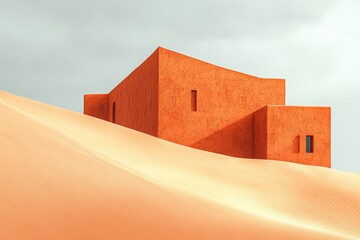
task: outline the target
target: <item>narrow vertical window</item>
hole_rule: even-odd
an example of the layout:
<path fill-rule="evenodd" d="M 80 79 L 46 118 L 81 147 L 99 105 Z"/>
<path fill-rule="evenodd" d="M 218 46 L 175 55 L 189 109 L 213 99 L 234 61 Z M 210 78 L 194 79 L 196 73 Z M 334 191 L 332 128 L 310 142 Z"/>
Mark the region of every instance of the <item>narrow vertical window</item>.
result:
<path fill-rule="evenodd" d="M 298 134 L 293 140 L 293 152 L 296 153 L 300 153 L 300 137 Z"/>
<path fill-rule="evenodd" d="M 313 140 L 314 140 L 313 136 L 309 135 L 307 135 L 306 138 L 306 152 L 309 153 L 313 153 L 314 151 L 314 145 Z"/>
<path fill-rule="evenodd" d="M 197 111 L 197 91 L 195 90 L 191 90 L 191 107 L 192 111 Z"/>
<path fill-rule="evenodd" d="M 116 111 L 116 107 L 115 102 L 113 102 L 112 107 L 112 122 L 115 123 Z"/>

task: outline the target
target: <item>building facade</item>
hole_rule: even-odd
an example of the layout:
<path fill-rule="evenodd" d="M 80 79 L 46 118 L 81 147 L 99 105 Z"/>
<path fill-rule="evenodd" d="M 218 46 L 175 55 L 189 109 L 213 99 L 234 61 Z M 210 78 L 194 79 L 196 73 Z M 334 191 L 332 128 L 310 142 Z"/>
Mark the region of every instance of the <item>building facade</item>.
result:
<path fill-rule="evenodd" d="M 122 81 L 108 94 L 89 94 L 84 96 L 84 113 L 89 115 L 180 144 L 199 149 L 236 157 L 280 160 L 306 164 L 330 167 L 331 163 L 331 109 L 327 107 L 305 107 L 285 106 L 285 79 L 277 79 L 261 78 L 222 68 L 163 48 L 159 48 L 127 77 Z"/>

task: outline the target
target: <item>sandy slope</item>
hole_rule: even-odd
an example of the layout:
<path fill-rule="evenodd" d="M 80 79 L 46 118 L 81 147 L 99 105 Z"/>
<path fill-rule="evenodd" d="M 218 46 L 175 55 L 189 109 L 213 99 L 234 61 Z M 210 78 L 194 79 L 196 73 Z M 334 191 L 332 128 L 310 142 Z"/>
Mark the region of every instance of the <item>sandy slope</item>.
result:
<path fill-rule="evenodd" d="M 360 239 L 360 175 L 323 168 L 273 161 L 238 159 L 210 153 L 181 146 L 93 118 L 15 96 L 4 92 L 0 93 L 0 239 L 286 239 Z"/>

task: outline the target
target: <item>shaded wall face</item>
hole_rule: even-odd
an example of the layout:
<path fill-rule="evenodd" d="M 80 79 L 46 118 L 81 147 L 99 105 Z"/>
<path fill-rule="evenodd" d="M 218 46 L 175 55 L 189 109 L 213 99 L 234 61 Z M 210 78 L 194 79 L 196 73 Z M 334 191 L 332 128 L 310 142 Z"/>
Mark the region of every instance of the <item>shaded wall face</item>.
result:
<path fill-rule="evenodd" d="M 305 164 L 330 167 L 331 163 L 331 109 L 326 107 L 298 107 L 276 106 L 268 106 L 267 141 L 267 159 L 272 159 L 288 161 Z M 307 152 L 306 136 L 313 136 L 313 152 Z"/>
<path fill-rule="evenodd" d="M 159 58 L 160 64 L 159 77 L 159 137 L 181 144 L 205 150 L 238 157 L 253 157 L 253 112 L 268 104 L 285 104 L 285 84 L 283 80 L 264 80 L 218 67 L 168 51 L 159 51 Z M 196 91 L 196 106 L 194 111 L 193 91 Z"/>
<path fill-rule="evenodd" d="M 254 113 L 254 158 L 261 159 L 266 159 L 267 157 L 267 113 L 268 109 L 267 106 L 260 109 Z"/>
<path fill-rule="evenodd" d="M 116 87 L 109 93 L 109 116 L 108 120 L 127 127 L 155 136 L 157 136 L 158 98 L 158 56 L 156 51 Z"/>
<path fill-rule="evenodd" d="M 92 116 L 100 119 L 107 120 L 108 120 L 108 95 L 106 94 L 89 94 L 84 96 L 84 114 Z"/>

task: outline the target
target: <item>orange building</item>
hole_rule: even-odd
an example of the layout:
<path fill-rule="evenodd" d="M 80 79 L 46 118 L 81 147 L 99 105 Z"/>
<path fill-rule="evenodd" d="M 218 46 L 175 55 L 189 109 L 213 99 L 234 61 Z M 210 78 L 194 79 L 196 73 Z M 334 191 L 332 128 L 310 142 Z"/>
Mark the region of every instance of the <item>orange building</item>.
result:
<path fill-rule="evenodd" d="M 236 157 L 270 159 L 330 167 L 331 163 L 330 135 L 331 123 L 331 109 L 327 107 L 303 107 L 285 106 L 285 79 L 276 79 L 260 78 L 216 66 L 166 49 L 159 48 L 108 94 L 89 94 L 84 96 L 84 113 L 105 120 L 167 140 L 184 145 L 204 150 Z"/>

